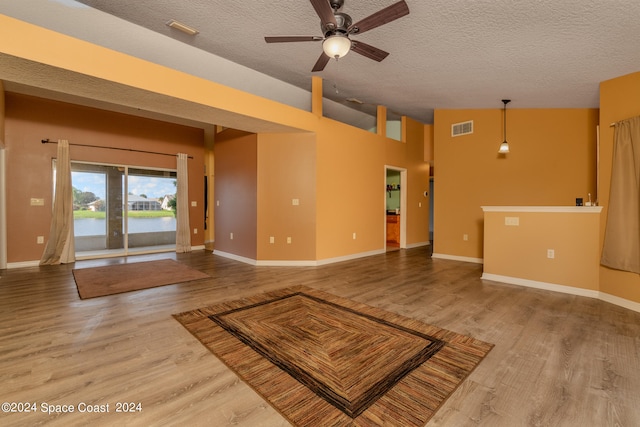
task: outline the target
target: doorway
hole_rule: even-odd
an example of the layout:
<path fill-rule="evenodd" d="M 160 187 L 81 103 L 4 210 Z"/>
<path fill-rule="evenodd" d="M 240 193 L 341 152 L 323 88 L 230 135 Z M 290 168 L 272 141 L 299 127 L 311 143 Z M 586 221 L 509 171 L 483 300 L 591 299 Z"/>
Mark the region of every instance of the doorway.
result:
<path fill-rule="evenodd" d="M 385 208 L 384 244 L 385 251 L 392 251 L 406 248 L 406 220 L 407 216 L 406 207 L 407 169 L 390 166 L 385 166 L 385 188 L 384 186 Z"/>

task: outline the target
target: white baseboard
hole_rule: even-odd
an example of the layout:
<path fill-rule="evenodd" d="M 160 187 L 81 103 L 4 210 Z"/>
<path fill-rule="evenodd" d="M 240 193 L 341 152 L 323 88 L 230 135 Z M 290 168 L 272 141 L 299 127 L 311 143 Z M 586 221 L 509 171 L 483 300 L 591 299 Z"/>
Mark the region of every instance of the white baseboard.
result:
<path fill-rule="evenodd" d="M 205 245 L 199 245 L 197 246 L 192 246 L 191 249 L 193 251 L 200 250 L 204 250 L 205 248 L 206 250 Z"/>
<path fill-rule="evenodd" d="M 320 266 L 321 265 L 326 265 L 334 263 L 357 259 L 375 255 L 383 254 L 387 252 L 383 249 L 378 250 L 370 251 L 360 253 L 352 254 L 345 256 L 330 258 L 328 258 L 316 261 L 316 265 Z"/>
<path fill-rule="evenodd" d="M 333 263 L 356 259 L 385 253 L 385 250 L 378 250 L 338 257 L 319 260 L 256 260 L 217 250 L 213 250 L 213 254 L 245 263 L 256 266 L 287 266 L 304 267 L 325 265 Z"/>
<path fill-rule="evenodd" d="M 424 242 L 421 242 L 409 244 L 405 247 L 408 249 L 416 248 L 430 245 L 430 242 L 428 241 Z"/>
<path fill-rule="evenodd" d="M 230 253 L 214 249 L 212 253 L 214 255 L 220 256 L 226 258 L 242 262 L 248 264 L 253 265 L 257 265 L 256 260 L 249 258 L 240 256 Z"/>
<path fill-rule="evenodd" d="M 512 277 L 492 274 L 487 273 L 483 273 L 481 279 L 488 280 L 531 288 L 546 290 L 568 294 L 598 299 L 636 312 L 640 312 L 640 303 L 633 302 L 616 296 L 595 290 L 586 289 L 569 286 Z"/>
<path fill-rule="evenodd" d="M 7 269 L 20 268 L 31 267 L 35 267 L 39 266 L 39 260 L 34 260 L 36 261 L 29 261 L 19 262 L 7 263 Z"/>
<path fill-rule="evenodd" d="M 606 302 L 628 309 L 636 312 L 640 312 L 640 303 L 635 302 L 631 301 L 609 294 L 600 291 L 599 299 Z"/>
<path fill-rule="evenodd" d="M 481 279 L 527 287 L 575 295 L 594 298 L 598 298 L 599 291 L 586 289 L 563 285 L 518 278 L 487 273 L 483 273 Z"/>
<path fill-rule="evenodd" d="M 256 266 L 274 266 L 279 267 L 277 266 L 288 267 L 286 266 L 303 267 L 316 266 L 318 265 L 316 261 L 308 260 L 296 261 L 298 260 L 259 260 L 254 262 Z"/>
<path fill-rule="evenodd" d="M 436 253 L 432 253 L 432 258 L 451 260 L 458 261 L 474 263 L 479 264 L 483 264 L 483 258 L 477 258 L 467 257 L 452 255 Z"/>

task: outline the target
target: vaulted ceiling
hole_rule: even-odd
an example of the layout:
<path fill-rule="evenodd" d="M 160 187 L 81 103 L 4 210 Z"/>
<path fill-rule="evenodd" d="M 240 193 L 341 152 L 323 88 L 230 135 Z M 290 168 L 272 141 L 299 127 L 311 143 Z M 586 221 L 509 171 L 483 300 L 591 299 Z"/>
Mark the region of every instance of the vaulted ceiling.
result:
<path fill-rule="evenodd" d="M 294 105 L 288 94 L 300 98 L 300 91 L 310 91 L 312 74 L 324 78 L 324 96 L 339 103 L 373 112 L 376 105 L 385 105 L 391 112 L 427 123 L 433 122 L 433 109 L 502 108 L 502 98 L 512 98 L 511 108 L 598 108 L 600 81 L 640 70 L 640 50 L 637 45 L 640 28 L 640 2 L 636 0 L 568 0 L 546 1 L 480 0 L 407 0 L 410 14 L 353 38 L 391 53 L 380 63 L 353 52 L 336 62 L 332 60 L 321 73 L 310 72 L 322 49 L 320 42 L 266 44 L 264 35 L 322 35 L 319 18 L 309 0 L 274 0 L 267 2 L 232 0 L 27 0 L 0 0 L 0 13 L 155 62 Z M 398 0 L 346 0 L 342 10 L 357 21 L 392 4 Z M 197 29 L 198 35 L 190 36 L 165 25 L 172 18 Z M 240 64 L 246 72 L 238 72 L 227 64 Z M 361 104 L 348 101 L 356 98 Z M 215 63 L 206 57 L 217 58 Z"/>

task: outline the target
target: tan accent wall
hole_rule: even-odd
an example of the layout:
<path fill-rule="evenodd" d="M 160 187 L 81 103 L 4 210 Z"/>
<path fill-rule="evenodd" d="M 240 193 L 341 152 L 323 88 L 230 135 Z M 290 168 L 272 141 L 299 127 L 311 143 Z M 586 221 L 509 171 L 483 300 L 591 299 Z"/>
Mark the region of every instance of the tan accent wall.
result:
<path fill-rule="evenodd" d="M 606 225 L 607 207 L 609 199 L 613 153 L 614 128 L 609 125 L 617 121 L 640 115 L 640 73 L 634 73 L 602 82 L 600 86 L 600 159 L 599 178 L 600 204 L 604 207 L 601 225 L 601 250 Z M 600 286 L 602 292 L 632 301 L 640 303 L 640 275 L 616 270 L 600 266 Z"/>
<path fill-rule="evenodd" d="M 258 206 L 257 251 L 259 260 L 279 260 L 302 261 L 315 260 L 316 246 L 316 148 L 315 135 L 308 133 L 302 134 L 289 133 L 285 134 L 259 134 L 258 139 Z M 269 243 L 272 236 L 275 243 Z"/>
<path fill-rule="evenodd" d="M 215 250 L 224 252 L 251 259 L 256 259 L 257 253 L 256 247 L 257 235 L 257 178 L 258 162 L 257 153 L 258 135 L 249 133 L 228 129 L 217 134 L 215 144 L 215 169 L 216 173 L 214 193 L 215 241 Z"/>
<path fill-rule="evenodd" d="M 483 213 L 480 206 L 532 206 L 575 205 L 575 197 L 586 197 L 589 192 L 595 199 L 596 185 L 596 139 L 598 119 L 598 109 L 507 109 L 507 136 L 512 152 L 502 157 L 497 152 L 503 137 L 502 109 L 485 110 L 435 110 L 434 128 L 434 194 L 434 253 L 477 259 L 483 258 Z M 474 120 L 474 133 L 470 135 L 451 137 L 451 124 Z M 468 240 L 462 240 L 466 233 Z"/>
<path fill-rule="evenodd" d="M 204 225 L 203 202 L 203 130 L 69 104 L 22 95 L 6 93 L 6 117 L 7 203 L 7 259 L 8 263 L 40 260 L 44 246 L 36 242 L 36 237 L 41 235 L 48 239 L 51 218 L 53 187 L 52 159 L 56 157 L 56 144 L 42 144 L 41 139 L 67 139 L 71 144 L 75 143 L 167 153 L 185 152 L 195 158 L 189 160 L 189 200 L 197 202 L 197 207 L 190 207 L 190 226 L 202 231 Z M 96 148 L 71 146 L 70 151 L 72 161 L 79 161 L 158 168 L 176 169 L 176 157 Z M 191 235 L 192 246 L 203 245 L 203 233 Z M 42 198 L 45 202 L 44 206 L 30 206 L 30 198 Z"/>
<path fill-rule="evenodd" d="M 598 272 L 599 258 L 598 242 L 600 213 L 548 212 L 484 212 L 484 273 L 584 289 L 597 291 L 599 278 Z M 505 218 L 518 218 L 519 226 L 505 225 Z M 554 252 L 554 258 L 549 259 L 546 252 L 551 248 Z"/>

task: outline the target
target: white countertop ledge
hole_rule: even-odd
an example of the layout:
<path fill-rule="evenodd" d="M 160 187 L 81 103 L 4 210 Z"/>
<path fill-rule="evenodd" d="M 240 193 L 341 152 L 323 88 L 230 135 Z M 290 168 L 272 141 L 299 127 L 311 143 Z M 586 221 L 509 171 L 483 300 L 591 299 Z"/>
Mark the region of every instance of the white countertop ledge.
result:
<path fill-rule="evenodd" d="M 480 206 L 484 212 L 535 212 L 558 213 L 600 213 L 602 210 L 602 206 Z"/>

